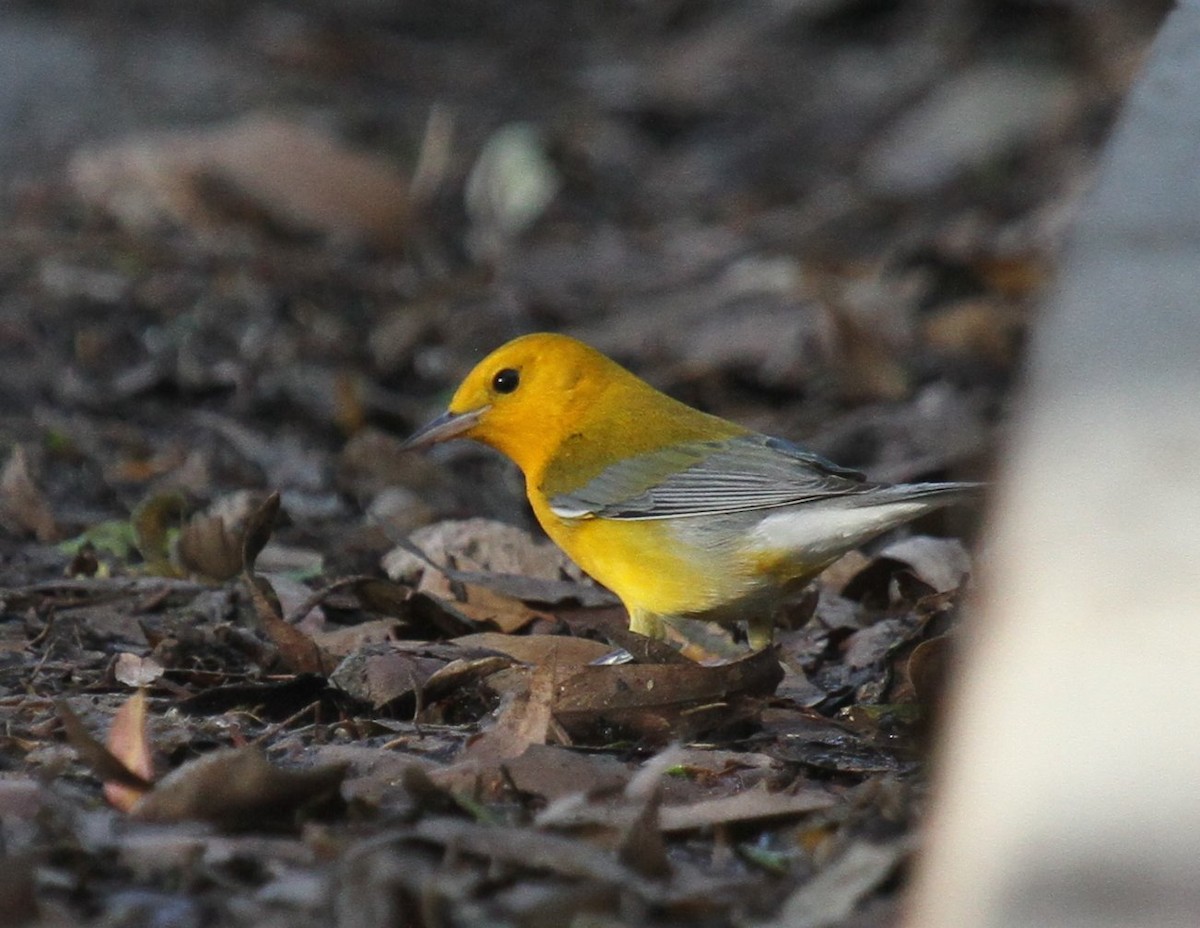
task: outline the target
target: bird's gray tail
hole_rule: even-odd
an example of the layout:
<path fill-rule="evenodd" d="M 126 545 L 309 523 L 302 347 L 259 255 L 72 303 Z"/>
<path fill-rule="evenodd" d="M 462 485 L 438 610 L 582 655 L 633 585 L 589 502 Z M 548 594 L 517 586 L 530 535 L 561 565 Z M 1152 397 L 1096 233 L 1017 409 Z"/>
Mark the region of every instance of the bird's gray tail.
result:
<path fill-rule="evenodd" d="M 980 482 L 931 482 L 923 483 L 881 485 L 864 494 L 867 498 L 864 503 L 874 504 L 888 502 L 927 501 L 931 510 L 941 506 L 976 503 L 981 498 L 986 485 Z"/>

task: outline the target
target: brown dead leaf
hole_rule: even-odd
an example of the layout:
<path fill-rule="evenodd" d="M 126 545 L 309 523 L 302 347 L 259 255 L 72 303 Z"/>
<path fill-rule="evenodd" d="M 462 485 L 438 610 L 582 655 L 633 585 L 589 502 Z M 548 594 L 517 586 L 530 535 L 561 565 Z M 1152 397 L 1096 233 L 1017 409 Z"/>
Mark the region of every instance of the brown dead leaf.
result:
<path fill-rule="evenodd" d="M 244 747 L 218 750 L 185 764 L 164 778 L 133 807 L 131 815 L 141 820 L 157 822 L 205 821 L 225 829 L 239 831 L 290 825 L 301 809 L 335 800 L 347 770 L 345 763 L 302 770 L 290 770 L 273 765 L 257 747 Z"/>
<path fill-rule="evenodd" d="M 764 752 L 779 761 L 799 765 L 819 771 L 829 771 L 857 776 L 878 773 L 908 774 L 918 765 L 910 754 L 897 752 L 898 746 L 885 743 L 879 747 L 875 733 L 859 734 L 849 727 L 818 716 L 814 718 L 796 717 L 792 717 L 782 724 L 768 724 L 768 728 L 784 735 L 764 747 Z"/>
<path fill-rule="evenodd" d="M 554 665 L 544 665 L 531 670 L 515 667 L 512 676 L 521 682 L 505 692 L 494 724 L 468 742 L 459 761 L 451 766 L 430 773 L 430 778 L 442 788 L 454 791 L 483 788 L 490 790 L 499 785 L 502 765 L 507 761 L 522 756 L 531 745 L 545 744 L 553 727 L 552 704 L 557 675 Z"/>
<path fill-rule="evenodd" d="M 563 793 L 534 819 L 538 827 L 590 832 L 596 829 L 623 832 L 645 814 L 644 807 L 648 799 L 661 796 L 667 786 L 677 781 L 666 772 L 676 770 L 690 752 L 673 745 L 646 762 L 627 783 L 621 795 L 590 790 L 586 793 L 577 788 L 573 793 Z M 761 780 L 756 787 L 689 802 L 661 804 L 656 813 L 656 827 L 660 832 L 673 833 L 708 829 L 718 826 L 786 819 L 835 806 L 839 801 L 836 794 L 820 786 L 771 792 Z M 699 756 L 708 752 L 691 751 L 691 756 Z"/>
<path fill-rule="evenodd" d="M 326 604 L 335 609 L 360 609 L 400 618 L 408 613 L 411 590 L 386 579 L 357 575 L 340 578 L 314 591 L 303 584 L 284 575 L 272 573 L 271 581 L 281 601 L 280 610 L 290 624 L 302 626 L 324 646 L 326 641 L 337 642 L 339 657 L 354 651 L 353 642 L 367 643 L 395 638 L 400 623 L 393 619 L 366 622 L 353 626 L 331 630 L 326 630 L 324 612 L 319 608 Z M 269 553 L 273 545 L 264 550 Z M 383 634 L 385 629 L 392 634 Z"/>
<path fill-rule="evenodd" d="M 246 572 L 244 578 L 252 600 L 260 627 L 277 648 L 280 662 L 291 672 L 327 675 L 335 665 L 334 659 L 323 651 L 316 641 L 299 629 L 284 620 L 270 584 L 266 579 Z"/>
<path fill-rule="evenodd" d="M 745 716 L 755 708 L 748 698 L 768 696 L 784 676 L 773 649 L 766 649 L 733 662 L 713 667 L 686 664 L 595 666 L 582 667 L 560 682 L 553 716 L 575 740 L 611 740 L 619 732 L 658 745 L 672 739 L 685 739 Z"/>
<path fill-rule="evenodd" d="M 917 701 L 922 707 L 924 713 L 936 718 L 941 715 L 954 649 L 954 641 L 951 635 L 941 635 L 919 643 L 912 651 L 905 665 L 905 674 Z"/>
<path fill-rule="evenodd" d="M 41 543 L 57 541 L 61 535 L 61 530 L 45 497 L 34 480 L 28 453 L 23 445 L 16 444 L 0 474 L 0 524 L 7 522 L 19 533 L 32 533 Z"/>
<path fill-rule="evenodd" d="M 431 677 L 448 663 L 449 657 L 430 654 L 424 645 L 412 645 L 401 642 L 385 642 L 363 648 L 346 657 L 330 674 L 330 683 L 349 695 L 378 709 L 401 698 L 423 691 Z"/>
<path fill-rule="evenodd" d="M 176 549 L 176 556 L 181 567 L 190 573 L 218 581 L 228 580 L 240 573 L 243 566 L 242 535 L 227 526 L 224 520 L 218 517 L 200 514 L 191 518 L 180 531 Z"/>
<path fill-rule="evenodd" d="M 660 826 L 661 789 L 656 789 L 644 798 L 628 826 L 620 836 L 617 851 L 618 859 L 635 872 L 652 879 L 662 879 L 670 876 L 672 868 L 667 855 L 667 850 Z"/>
<path fill-rule="evenodd" d="M 112 755 L 130 771 L 146 782 L 154 782 L 153 761 L 146 724 L 147 707 L 144 689 L 140 689 L 123 704 L 114 717 L 107 739 L 107 746 Z M 139 799 L 146 793 L 145 789 L 131 786 L 118 782 L 105 782 L 103 789 L 105 797 L 113 807 L 123 812 L 129 812 Z"/>
<path fill-rule="evenodd" d="M 603 753 L 583 753 L 563 746 L 550 744 L 531 744 L 520 756 L 506 760 L 504 766 L 509 780 L 517 790 L 552 801 L 585 790 L 602 793 L 618 789 L 628 780 L 630 773 L 627 765 L 614 757 Z"/>
<path fill-rule="evenodd" d="M 518 599 L 477 584 L 464 584 L 462 589 L 464 596 L 456 601 L 456 608 L 473 621 L 494 626 L 506 634 L 515 633 L 536 620 L 553 621 L 554 617 L 548 613 L 530 608 Z"/>
<path fill-rule="evenodd" d="M 131 770 L 109 750 L 92 736 L 65 700 L 56 700 L 55 705 L 69 743 L 84 764 L 88 766 L 95 775 L 105 783 L 115 783 L 145 792 L 152 787 L 152 783 L 144 777 Z"/>
<path fill-rule="evenodd" d="M 145 135 L 102 148 L 81 151 L 73 157 L 69 170 L 75 188 L 87 202 L 110 213 L 121 223 L 137 231 L 156 231 L 164 225 L 181 225 L 212 233 L 228 225 L 229 218 L 264 221 L 292 232 L 313 233 L 392 248 L 404 242 L 409 222 L 407 183 L 397 170 L 382 158 L 353 151 L 332 138 L 303 124 L 261 114 L 248 116 L 226 125 L 201 130 Z"/>
<path fill-rule="evenodd" d="M 509 689 L 521 689 L 524 684 L 519 682 L 506 689 L 495 684 L 513 664 L 507 656 L 498 655 L 472 649 L 461 658 L 452 660 L 432 675 L 426 683 L 426 697 L 431 700 L 460 691 L 465 687 L 486 680 L 488 687 L 503 695 Z"/>
<path fill-rule="evenodd" d="M 545 743 L 551 728 L 553 703 L 558 672 L 557 666 L 552 663 L 538 666 L 528 676 L 528 685 L 524 690 L 511 693 L 502 702 L 495 724 L 467 744 L 465 752 L 471 763 L 478 768 L 492 767 L 500 761 L 519 756 L 531 745 Z"/>
<path fill-rule="evenodd" d="M 355 578 L 352 588 L 354 593 L 363 609 L 389 616 L 399 617 L 405 615 L 407 608 L 406 604 L 412 593 L 411 588 L 387 579 L 367 576 Z"/>
<path fill-rule="evenodd" d="M 470 648 L 482 648 L 503 653 L 523 663 L 534 665 L 556 664 L 563 667 L 586 665 L 612 651 L 611 646 L 589 639 L 560 635 L 508 635 L 492 632 L 482 632 L 463 636 L 453 639 L 453 643 Z"/>
<path fill-rule="evenodd" d="M 667 641 L 653 638 L 628 630 L 628 614 L 622 609 L 620 617 L 622 621 L 619 627 L 603 629 L 605 636 L 613 645 L 626 651 L 636 663 L 651 664 L 692 664 L 696 663 Z M 738 656 L 744 656 L 744 649 Z"/>
<path fill-rule="evenodd" d="M 260 554 L 270 540 L 280 509 L 280 493 L 274 490 L 246 519 L 241 532 L 241 547 L 240 551 L 242 564 L 247 570 L 253 570 Z"/>

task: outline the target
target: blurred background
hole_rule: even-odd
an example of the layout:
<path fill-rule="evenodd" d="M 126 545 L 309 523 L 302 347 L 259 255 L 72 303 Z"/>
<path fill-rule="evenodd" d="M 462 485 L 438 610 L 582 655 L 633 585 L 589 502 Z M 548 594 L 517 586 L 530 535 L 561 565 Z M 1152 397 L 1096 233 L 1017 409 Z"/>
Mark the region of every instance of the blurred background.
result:
<path fill-rule="evenodd" d="M 1053 273 L 1064 232 L 1094 172 L 1098 149 L 1168 2 L 1047 0 L 769 0 L 739 3 L 445 3 L 96 0 L 87 4 L 12 0 L 0 13 L 0 444 L 18 447 L 38 498 L 5 508 L 3 546 L 30 559 L 29 535 L 51 542 L 128 513 L 147 497 L 180 490 L 197 506 L 235 490 L 281 488 L 293 536 L 326 551 L 332 568 L 374 569 L 387 537 L 448 514 L 482 513 L 529 523 L 516 473 L 480 448 L 450 446 L 428 460 L 396 455 L 394 439 L 439 410 L 456 380 L 487 350 L 521 332 L 550 328 L 583 337 L 686 402 L 796 440 L 886 480 L 985 473 L 1031 319 Z"/>

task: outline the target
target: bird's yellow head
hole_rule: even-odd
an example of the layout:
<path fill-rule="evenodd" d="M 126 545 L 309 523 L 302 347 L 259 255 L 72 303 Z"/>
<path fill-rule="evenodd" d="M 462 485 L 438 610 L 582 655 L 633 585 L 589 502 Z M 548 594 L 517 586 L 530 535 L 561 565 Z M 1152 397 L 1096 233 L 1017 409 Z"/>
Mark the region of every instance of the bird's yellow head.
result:
<path fill-rule="evenodd" d="M 452 438 L 470 438 L 486 444 L 506 454 L 528 474 L 539 469 L 567 436 L 577 429 L 601 392 L 615 381 L 633 380 L 632 375 L 597 351 L 572 338 L 558 334 L 538 333 L 514 339 L 489 354 L 466 376 L 449 403 L 447 412 L 417 431 L 406 443 L 407 447 L 420 447 Z"/>

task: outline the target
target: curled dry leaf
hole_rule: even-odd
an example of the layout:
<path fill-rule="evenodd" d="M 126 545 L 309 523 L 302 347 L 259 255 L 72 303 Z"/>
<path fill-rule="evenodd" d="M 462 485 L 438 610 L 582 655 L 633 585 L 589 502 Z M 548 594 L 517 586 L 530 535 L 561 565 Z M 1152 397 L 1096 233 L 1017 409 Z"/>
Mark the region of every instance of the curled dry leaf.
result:
<path fill-rule="evenodd" d="M 411 588 L 387 579 L 367 576 L 352 578 L 351 588 L 358 601 L 361 608 L 384 615 L 397 617 L 405 614 L 407 602 L 411 594 Z"/>
<path fill-rule="evenodd" d="M 452 694 L 476 682 L 486 680 L 488 685 L 502 693 L 507 690 L 493 686 L 498 677 L 504 676 L 503 672 L 512 666 L 512 660 L 506 656 L 470 650 L 461 658 L 452 660 L 434 673 L 426 682 L 426 696 L 430 699 L 438 699 L 448 694 Z M 510 688 L 519 689 L 523 684 L 519 683 Z"/>
<path fill-rule="evenodd" d="M 527 677 L 528 685 L 523 689 L 514 691 L 505 697 L 493 726 L 468 743 L 465 754 L 475 765 L 489 766 L 506 759 L 519 756 L 531 745 L 546 743 L 551 726 L 557 674 L 555 664 L 538 665 Z"/>
<path fill-rule="evenodd" d="M 55 706 L 69 743 L 82 761 L 88 766 L 97 777 L 107 784 L 118 784 L 136 791 L 146 792 L 153 785 L 147 778 L 131 770 L 126 764 L 92 736 L 65 700 L 57 700 Z"/>
<path fill-rule="evenodd" d="M 130 771 L 147 782 L 154 782 L 153 760 L 146 723 L 147 715 L 147 704 L 144 690 L 140 689 L 123 704 L 115 716 L 107 740 L 108 750 Z M 145 793 L 145 789 L 116 782 L 105 782 L 103 789 L 106 799 L 117 809 L 128 812 Z"/>
<path fill-rule="evenodd" d="M 214 505 L 214 512 L 193 517 L 181 528 L 176 548 L 176 556 L 181 567 L 189 572 L 218 581 L 230 580 L 244 569 L 251 569 L 269 540 L 280 509 L 280 498 L 277 490 L 255 507 L 250 494 L 235 494 L 234 499 L 224 498 Z"/>
<path fill-rule="evenodd" d="M 454 819 L 438 818 L 419 823 L 414 829 L 416 837 L 496 862 L 543 870 L 565 876 L 631 887 L 644 883 L 641 877 L 627 868 L 606 851 L 581 842 L 526 828 L 497 828 Z"/>
<path fill-rule="evenodd" d="M 241 552 L 242 562 L 247 570 L 253 570 L 260 553 L 270 540 L 280 509 L 280 493 L 274 490 L 247 518 L 242 529 L 241 544 Z"/>
<path fill-rule="evenodd" d="M 478 787 L 483 776 L 498 780 L 502 762 L 521 756 L 530 746 L 546 743 L 553 724 L 552 707 L 556 678 L 554 665 L 544 665 L 519 674 L 519 684 L 510 687 L 504 695 L 494 724 L 468 742 L 460 760 L 452 766 L 433 772 L 430 778 L 439 785 L 451 789 Z"/>
<path fill-rule="evenodd" d="M 313 638 L 284 620 L 272 587 L 266 579 L 247 572 L 245 578 L 254 606 L 259 625 L 277 649 L 280 662 L 291 672 L 326 675 L 334 668 L 336 661 L 322 649 Z"/>
<path fill-rule="evenodd" d="M 40 542 L 51 542 L 61 537 L 61 530 L 46 499 L 33 478 L 28 453 L 23 446 L 18 444 L 13 449 L 0 475 L 0 523 L 9 522 L 23 532 L 32 533 Z"/>
<path fill-rule="evenodd" d="M 221 582 L 239 575 L 243 567 L 242 540 L 239 533 L 229 528 L 223 519 L 215 516 L 196 515 L 181 528 L 176 548 L 176 553 L 180 566 L 190 573 Z"/>
<path fill-rule="evenodd" d="M 180 522 L 185 506 L 184 498 L 178 493 L 158 493 L 150 496 L 140 502 L 130 517 L 136 545 L 151 573 L 163 576 L 176 576 L 179 572 L 172 563 L 170 551 L 170 532 Z"/>
<path fill-rule="evenodd" d="M 632 819 L 621 835 L 617 849 L 618 859 L 632 870 L 648 878 L 657 879 L 669 877 L 672 871 L 660 825 L 661 790 L 654 790 L 644 798 Z"/>
<path fill-rule="evenodd" d="M 695 801 L 660 805 L 656 813 L 656 829 L 666 833 L 702 830 L 718 826 L 786 819 L 835 806 L 839 800 L 834 793 L 820 786 L 782 791 L 769 791 L 761 781 L 757 787 L 739 792 Z M 673 745 L 647 761 L 634 777 L 628 779 L 621 795 L 578 791 L 562 795 L 536 817 L 535 824 L 539 827 L 563 830 L 626 829 L 643 814 L 646 801 L 663 793 L 664 778 L 688 753 Z"/>
<path fill-rule="evenodd" d="M 512 659 L 479 646 L 458 642 L 420 642 L 391 640 L 367 644 L 347 655 L 330 675 L 329 683 L 353 697 L 365 701 L 378 708 L 411 695 L 422 696 L 426 703 L 463 689 L 512 666 Z"/>
<path fill-rule="evenodd" d="M 933 717 L 940 717 L 954 651 L 953 637 L 949 635 L 941 635 L 919 643 L 912 651 L 905 666 L 905 672 L 918 704 Z"/>
<path fill-rule="evenodd" d="M 476 625 L 468 617 L 458 610 L 455 603 L 422 593 L 416 593 L 407 600 L 403 617 L 408 627 L 408 637 L 458 637 L 476 630 Z"/>
<path fill-rule="evenodd" d="M 143 820 L 158 822 L 205 821 L 226 829 L 238 831 L 291 825 L 300 810 L 336 799 L 347 770 L 346 764 L 337 764 L 303 770 L 285 769 L 272 764 L 257 747 L 218 750 L 185 764 L 164 778 L 132 808 L 132 816 Z"/>

